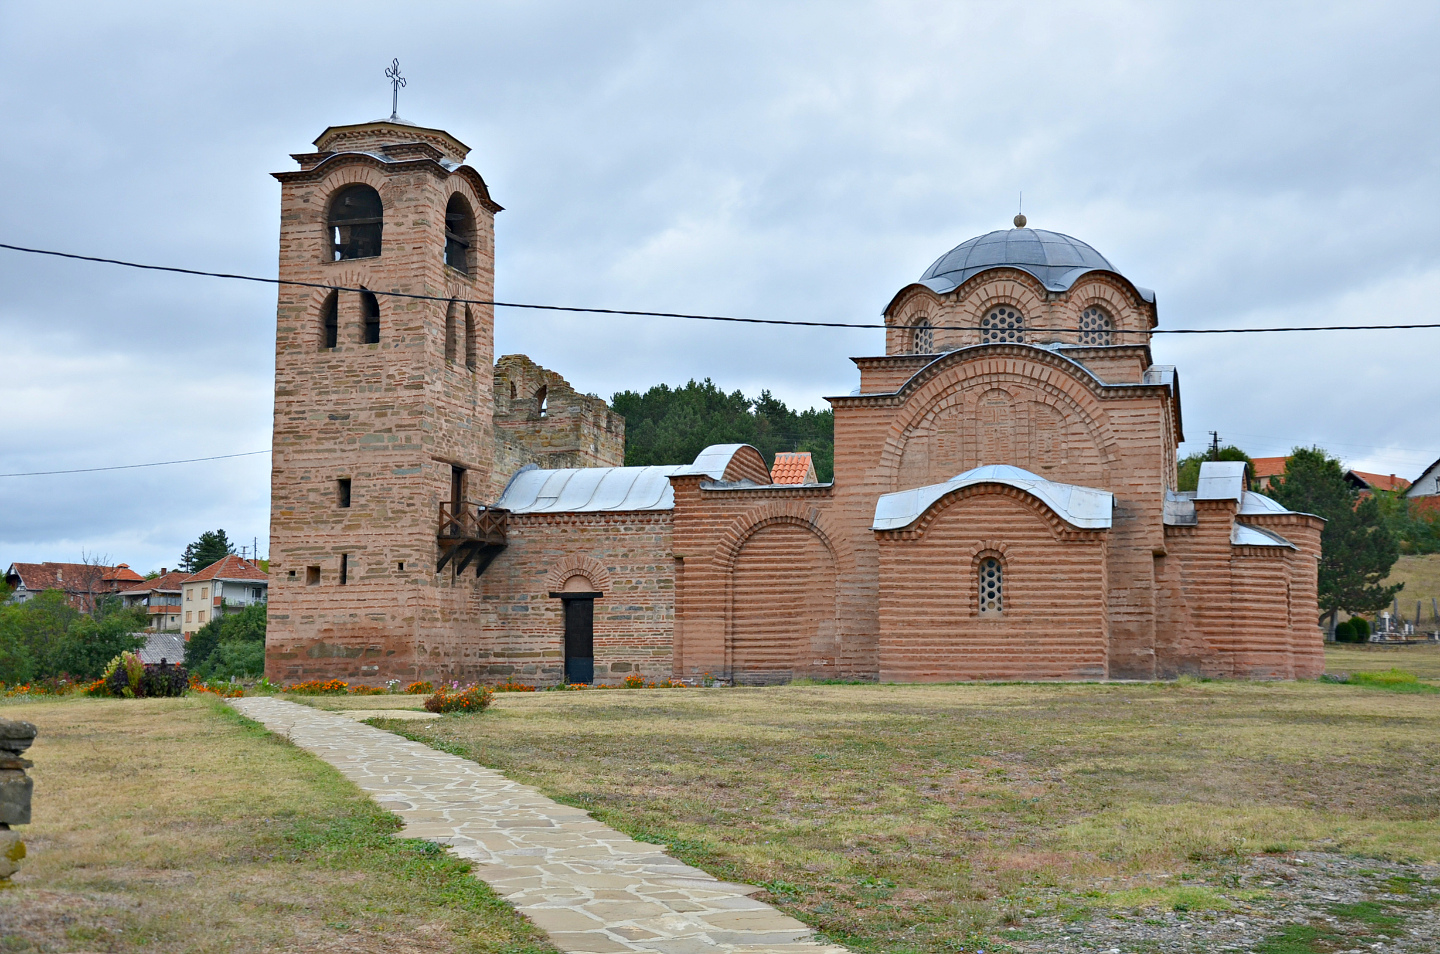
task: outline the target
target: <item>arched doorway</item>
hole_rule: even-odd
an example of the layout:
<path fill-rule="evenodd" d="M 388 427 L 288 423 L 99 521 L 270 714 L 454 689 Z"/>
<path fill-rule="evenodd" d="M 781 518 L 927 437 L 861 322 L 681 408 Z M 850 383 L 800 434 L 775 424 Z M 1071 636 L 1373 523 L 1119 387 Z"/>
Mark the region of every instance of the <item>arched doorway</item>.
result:
<path fill-rule="evenodd" d="M 569 684 L 592 684 L 594 679 L 594 601 L 603 595 L 587 576 L 577 574 L 568 578 L 560 591 L 550 594 L 562 600 L 563 612 L 563 662 L 565 682 Z"/>

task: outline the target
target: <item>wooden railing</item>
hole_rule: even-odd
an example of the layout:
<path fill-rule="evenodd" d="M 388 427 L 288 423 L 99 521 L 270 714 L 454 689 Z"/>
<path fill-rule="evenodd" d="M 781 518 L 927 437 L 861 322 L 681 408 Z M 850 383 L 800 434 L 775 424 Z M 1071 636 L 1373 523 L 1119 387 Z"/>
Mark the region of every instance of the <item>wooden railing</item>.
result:
<path fill-rule="evenodd" d="M 468 501 L 457 507 L 449 501 L 440 503 L 437 531 L 438 556 L 437 572 L 453 561 L 455 574 L 463 572 L 473 561 L 477 578 L 506 546 L 508 510 Z"/>

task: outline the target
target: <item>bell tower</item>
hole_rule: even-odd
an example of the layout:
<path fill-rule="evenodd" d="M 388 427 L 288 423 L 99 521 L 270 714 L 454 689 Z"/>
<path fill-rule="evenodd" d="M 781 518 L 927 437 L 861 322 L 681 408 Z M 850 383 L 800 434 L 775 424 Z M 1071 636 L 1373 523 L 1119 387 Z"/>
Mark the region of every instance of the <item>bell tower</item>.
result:
<path fill-rule="evenodd" d="M 469 148 L 444 131 L 392 119 L 327 128 L 315 142 L 315 151 L 293 155 L 300 169 L 275 174 L 281 185 L 280 276 L 278 297 L 272 470 L 271 577 L 266 673 L 275 682 L 337 678 L 370 682 L 467 675 L 457 647 L 478 600 L 477 580 L 448 566 L 437 569 L 437 526 L 443 505 L 482 500 L 494 467 L 493 398 L 493 307 L 494 271 L 494 215 L 500 211 L 478 171 L 464 164 Z"/>

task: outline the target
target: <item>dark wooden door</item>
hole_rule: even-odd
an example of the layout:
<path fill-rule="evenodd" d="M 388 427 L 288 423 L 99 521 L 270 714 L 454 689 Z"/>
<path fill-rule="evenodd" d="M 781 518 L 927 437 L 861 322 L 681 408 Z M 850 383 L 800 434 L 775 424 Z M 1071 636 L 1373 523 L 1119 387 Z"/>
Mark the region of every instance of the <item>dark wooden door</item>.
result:
<path fill-rule="evenodd" d="M 567 598 L 563 600 L 564 610 L 564 620 L 565 676 L 567 683 L 592 683 L 594 670 L 593 629 L 593 616 L 594 598 Z"/>

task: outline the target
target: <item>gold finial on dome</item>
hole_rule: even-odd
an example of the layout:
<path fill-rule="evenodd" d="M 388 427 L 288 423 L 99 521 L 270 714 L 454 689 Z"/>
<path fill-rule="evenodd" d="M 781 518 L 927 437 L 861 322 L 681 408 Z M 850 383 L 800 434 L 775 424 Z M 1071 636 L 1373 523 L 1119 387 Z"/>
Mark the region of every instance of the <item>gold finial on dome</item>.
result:
<path fill-rule="evenodd" d="M 1013 220 L 1015 228 L 1023 228 L 1026 226 L 1027 220 L 1024 214 L 1017 214 Z"/>

